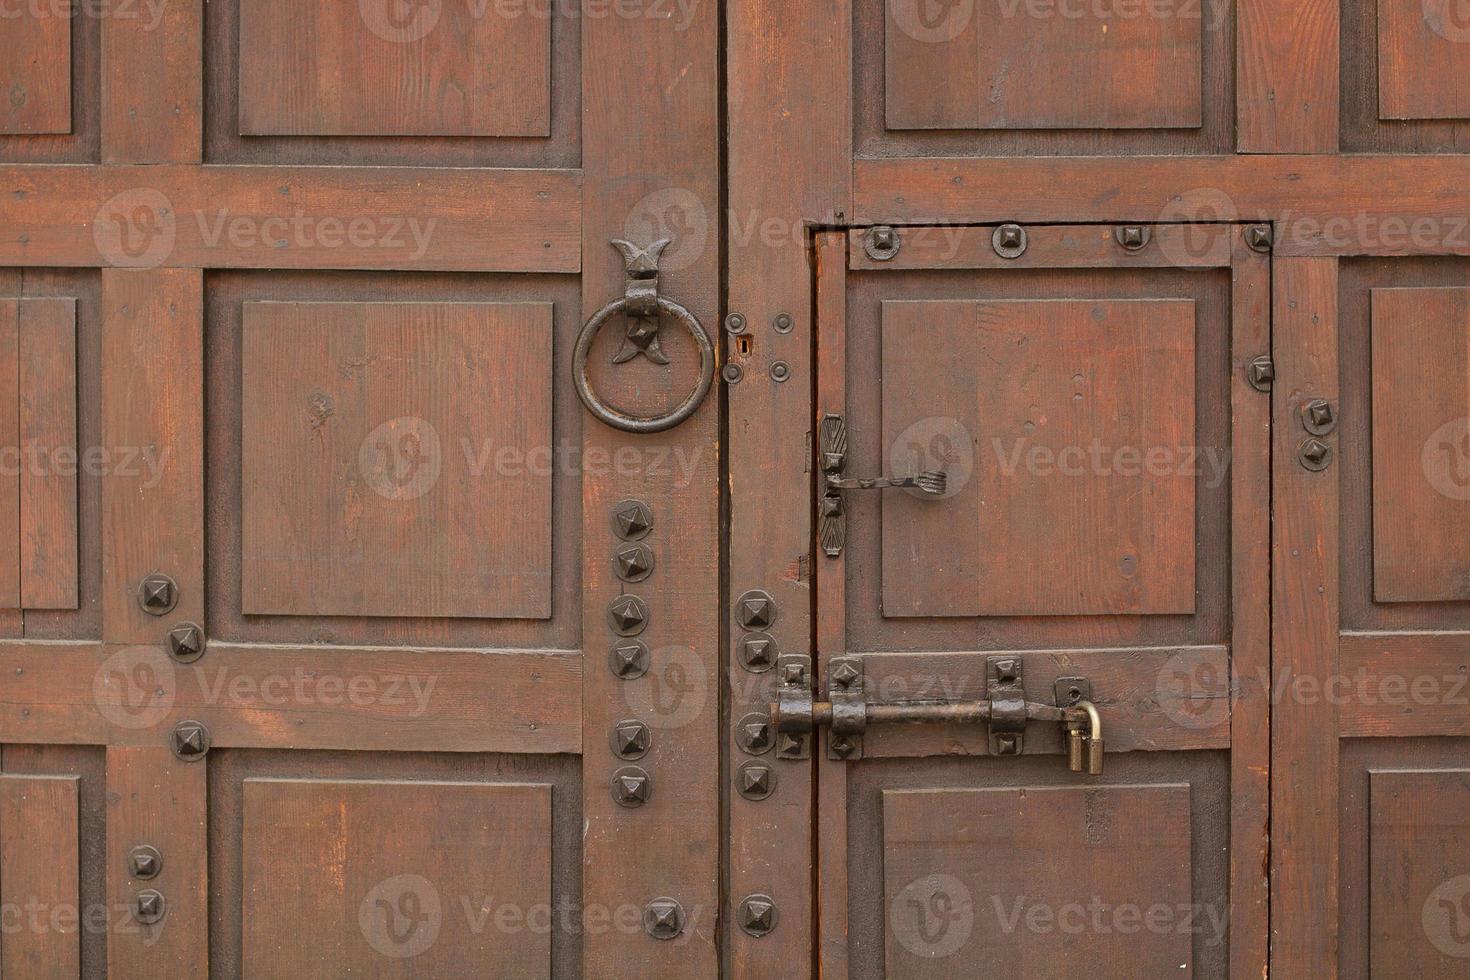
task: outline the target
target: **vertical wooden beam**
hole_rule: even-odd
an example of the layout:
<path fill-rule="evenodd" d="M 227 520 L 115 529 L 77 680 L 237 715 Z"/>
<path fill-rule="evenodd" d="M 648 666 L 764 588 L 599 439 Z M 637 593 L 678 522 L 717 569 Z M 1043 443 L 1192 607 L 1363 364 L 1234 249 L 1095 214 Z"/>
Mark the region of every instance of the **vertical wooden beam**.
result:
<path fill-rule="evenodd" d="M 21 299 L 19 306 L 19 441 L 28 461 L 20 476 L 20 550 L 22 606 L 27 609 L 76 609 L 78 602 L 78 467 L 65 465 L 63 451 L 77 451 L 76 302 L 69 298 Z"/>
<path fill-rule="evenodd" d="M 185 619 L 203 624 L 203 519 L 202 272 L 194 269 L 103 270 L 103 439 L 110 452 L 151 452 L 160 465 L 159 475 L 139 466 L 135 475 L 110 474 L 103 487 L 103 638 L 110 643 L 162 643 L 168 625 Z M 139 583 L 155 571 L 172 577 L 179 587 L 178 607 L 165 618 L 144 613 L 138 601 Z"/>
<path fill-rule="evenodd" d="M 0 299 L 0 610 L 14 611 L 20 609 L 20 509 L 19 492 L 21 465 L 19 430 L 19 372 L 18 299 Z"/>
<path fill-rule="evenodd" d="M 1339 461 L 1316 473 L 1299 461 L 1306 435 L 1300 421 L 1300 406 L 1314 397 L 1338 401 L 1338 275 L 1336 258 L 1278 258 L 1273 267 L 1273 335 L 1276 376 L 1273 398 L 1273 684 L 1279 692 L 1272 709 L 1271 971 L 1273 976 L 1331 979 L 1337 976 L 1338 947 L 1339 769 L 1338 710 L 1326 687 L 1338 670 L 1339 632 Z M 1320 437 L 1337 452 L 1338 434 Z"/>
<path fill-rule="evenodd" d="M 125 6 L 131 15 L 115 14 L 102 19 L 102 127 L 104 163 L 198 163 L 202 161 L 203 51 L 203 0 L 169 0 L 165 3 L 141 3 Z"/>
<path fill-rule="evenodd" d="M 1247 153 L 1336 153 L 1339 140 L 1340 0 L 1240 0 L 1237 18 L 1237 149 Z"/>
<path fill-rule="evenodd" d="M 206 761 L 183 762 L 164 746 L 108 746 L 106 762 L 107 804 L 107 904 L 122 921 L 108 935 L 108 975 L 123 977 L 164 976 L 186 978 L 208 977 L 208 933 Z M 156 924 L 144 924 L 119 910 L 132 909 L 140 891 L 152 889 L 164 895 L 165 917 Z M 162 857 L 162 870 L 155 878 L 144 880 L 133 877 L 129 857 L 134 848 L 143 844 L 154 846 Z"/>
<path fill-rule="evenodd" d="M 728 311 L 744 318 L 743 332 L 729 336 L 729 361 L 742 369 L 740 383 L 729 386 L 730 601 L 755 588 L 773 595 L 780 615 L 770 632 L 782 653 L 812 653 L 812 589 L 812 474 L 813 270 L 808 239 L 811 226 L 847 223 L 851 214 L 851 40 L 853 17 L 850 0 L 752 0 L 728 5 Z M 813 940 L 812 906 L 811 763 L 769 757 L 777 777 L 773 796 L 755 803 L 730 793 L 729 897 L 732 913 L 747 894 L 771 895 L 781 913 L 779 928 L 764 938 L 753 938 L 737 927 L 730 929 L 730 977 L 807 976 Z M 775 672 L 751 673 L 740 662 L 741 629 L 733 626 L 726 657 L 731 684 L 730 720 L 769 710 Z M 735 744 L 733 724 L 725 737 L 733 772 L 746 758 Z"/>
<path fill-rule="evenodd" d="M 0 948 L 0 971 L 7 979 L 80 977 L 80 929 L 86 918 L 79 898 L 79 842 L 78 777 L 0 774 L 0 906 L 6 910 L 7 926 Z"/>
<path fill-rule="evenodd" d="M 1267 966 L 1269 939 L 1270 686 L 1271 598 L 1271 395 L 1255 389 L 1248 380 L 1251 360 L 1271 352 L 1271 267 L 1269 255 L 1252 250 L 1237 230 L 1232 245 L 1231 447 L 1232 609 L 1231 661 L 1233 698 L 1231 707 L 1230 976 L 1261 977 Z"/>
<path fill-rule="evenodd" d="M 588 929 L 583 934 L 584 972 L 595 977 L 674 978 L 717 975 L 720 843 L 719 718 L 719 529 L 718 384 L 693 417 L 664 434 L 636 435 L 614 430 L 583 411 L 583 638 L 588 668 L 584 673 L 583 901 L 590 914 L 616 913 L 616 928 Z M 718 343 L 719 209 L 718 4 L 695 4 L 670 17 L 629 16 L 590 0 L 582 31 L 584 212 L 583 229 L 583 316 L 626 293 L 625 265 L 610 240 L 631 239 L 641 247 L 663 237 L 676 239 L 663 256 L 659 293 L 691 309 Z M 638 415 L 680 404 L 698 376 L 699 357 L 682 329 L 665 316 L 662 333 L 668 366 L 640 357 L 619 365 L 610 363 L 628 321 L 616 316 L 590 353 L 591 381 L 604 399 Z M 645 581 L 625 584 L 613 572 L 615 506 L 630 497 L 650 505 L 654 527 L 644 540 L 654 551 L 655 569 Z M 614 724 L 627 718 L 645 722 L 653 733 L 649 752 L 635 763 L 651 777 L 651 798 L 639 808 L 619 805 L 612 797 L 613 773 L 625 764 L 608 749 Z M 609 625 L 609 606 L 624 593 L 640 596 L 648 606 L 647 626 L 638 638 L 652 652 L 645 676 L 622 680 L 607 667 L 617 637 Z M 682 933 L 665 942 L 622 924 L 621 912 L 663 897 L 678 901 L 687 917 Z M 659 458 L 681 460 L 674 472 L 651 463 Z"/>

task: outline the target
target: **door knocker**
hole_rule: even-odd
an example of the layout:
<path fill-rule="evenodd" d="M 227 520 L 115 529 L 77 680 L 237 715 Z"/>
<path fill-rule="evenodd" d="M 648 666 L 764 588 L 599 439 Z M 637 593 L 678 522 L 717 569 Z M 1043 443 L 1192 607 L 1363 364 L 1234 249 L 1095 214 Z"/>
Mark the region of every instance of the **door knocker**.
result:
<path fill-rule="evenodd" d="M 676 427 L 694 414 L 710 390 L 714 376 L 715 356 L 711 340 L 696 316 L 684 306 L 658 294 L 659 260 L 670 239 L 663 239 L 644 249 L 623 240 L 612 240 L 623 256 L 627 272 L 626 294 L 597 311 L 585 324 L 578 338 L 574 353 L 574 374 L 578 393 L 585 407 L 602 422 L 619 430 L 638 433 L 660 432 Z M 634 416 L 610 407 L 593 391 L 587 372 L 587 362 L 594 341 L 607 322 L 620 313 L 629 317 L 626 335 L 611 363 L 621 364 L 641 355 L 660 365 L 670 364 L 660 344 L 660 314 L 672 317 L 688 331 L 699 350 L 701 364 L 699 378 L 693 390 L 683 403 L 669 413 L 651 417 Z"/>

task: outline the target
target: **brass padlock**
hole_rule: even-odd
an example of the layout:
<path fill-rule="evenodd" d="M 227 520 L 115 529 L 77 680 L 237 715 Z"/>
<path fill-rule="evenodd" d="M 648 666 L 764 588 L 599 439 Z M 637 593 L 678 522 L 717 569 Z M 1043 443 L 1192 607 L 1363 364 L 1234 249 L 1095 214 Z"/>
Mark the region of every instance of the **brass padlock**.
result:
<path fill-rule="evenodd" d="M 1074 773 L 1084 773 L 1085 736 L 1081 728 L 1068 728 L 1067 733 L 1067 749 L 1069 770 Z"/>

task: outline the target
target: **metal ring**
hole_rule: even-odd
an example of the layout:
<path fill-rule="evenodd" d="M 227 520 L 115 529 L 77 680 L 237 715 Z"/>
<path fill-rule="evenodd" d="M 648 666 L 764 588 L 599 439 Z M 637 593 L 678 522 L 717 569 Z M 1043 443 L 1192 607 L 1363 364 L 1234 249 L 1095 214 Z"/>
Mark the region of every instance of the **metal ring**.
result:
<path fill-rule="evenodd" d="M 613 317 L 628 308 L 629 298 L 623 297 L 609 303 L 592 316 L 582 328 L 574 351 L 574 369 L 578 394 L 588 411 L 604 423 L 619 430 L 637 433 L 655 433 L 674 428 L 692 416 L 699 407 L 710 390 L 714 376 L 715 358 L 712 342 L 696 316 L 682 305 L 663 297 L 656 298 L 658 310 L 678 320 L 687 330 L 699 348 L 701 365 L 699 381 L 686 400 L 673 412 L 653 417 L 637 417 L 616 410 L 604 403 L 592 389 L 587 373 L 587 362 L 593 342 L 604 325 Z"/>

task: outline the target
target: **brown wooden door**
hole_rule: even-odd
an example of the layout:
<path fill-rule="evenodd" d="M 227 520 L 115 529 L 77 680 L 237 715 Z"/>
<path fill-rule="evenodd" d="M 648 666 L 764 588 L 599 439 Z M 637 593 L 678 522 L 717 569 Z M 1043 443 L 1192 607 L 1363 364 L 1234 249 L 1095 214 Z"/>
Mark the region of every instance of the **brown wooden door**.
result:
<path fill-rule="evenodd" d="M 21 4 L 0 19 L 0 181 L 5 199 L 0 240 L 0 536 L 0 619 L 0 770 L 0 967 L 7 977 L 679 977 L 716 974 L 719 861 L 717 783 L 718 398 L 710 397 L 678 428 L 644 435 L 600 423 L 579 402 L 575 350 L 584 320 L 633 288 L 615 238 L 644 249 L 665 238 L 658 291 L 718 336 L 717 7 L 550 3 L 172 1 L 154 4 Z M 715 360 L 671 314 L 653 344 L 647 322 L 614 313 L 589 349 L 591 390 L 628 416 L 656 416 L 677 406 Z"/>

